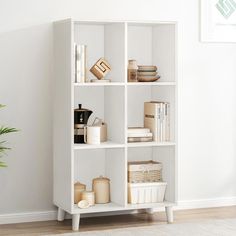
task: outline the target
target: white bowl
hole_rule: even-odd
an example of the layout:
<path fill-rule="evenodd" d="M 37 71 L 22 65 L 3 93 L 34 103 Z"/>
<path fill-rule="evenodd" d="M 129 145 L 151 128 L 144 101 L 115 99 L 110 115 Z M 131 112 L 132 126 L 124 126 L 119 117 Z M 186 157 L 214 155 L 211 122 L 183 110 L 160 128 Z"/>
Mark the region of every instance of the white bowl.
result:
<path fill-rule="evenodd" d="M 88 208 L 90 206 L 88 201 L 86 200 L 82 200 L 78 203 L 78 207 L 82 209 Z"/>

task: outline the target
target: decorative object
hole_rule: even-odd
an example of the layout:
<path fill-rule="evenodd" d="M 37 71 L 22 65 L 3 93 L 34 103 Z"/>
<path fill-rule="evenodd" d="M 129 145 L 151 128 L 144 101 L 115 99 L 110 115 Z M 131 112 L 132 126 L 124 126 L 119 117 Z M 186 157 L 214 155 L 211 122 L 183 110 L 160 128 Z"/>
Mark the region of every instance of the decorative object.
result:
<path fill-rule="evenodd" d="M 162 163 L 150 160 L 151 161 L 138 161 L 128 162 L 128 182 L 131 183 L 138 183 L 153 182 L 157 182 L 162 181 Z"/>
<path fill-rule="evenodd" d="M 95 193 L 92 191 L 83 191 L 81 194 L 81 200 L 86 200 L 89 204 L 89 206 L 94 206 L 95 204 Z"/>
<path fill-rule="evenodd" d="M 158 202 L 163 202 L 166 188 L 167 184 L 166 182 L 159 182 L 157 183 L 128 183 L 128 202 L 132 204 L 155 203 Z"/>
<path fill-rule="evenodd" d="M 236 42 L 236 0 L 201 0 L 201 42 Z"/>
<path fill-rule="evenodd" d="M 166 142 L 170 141 L 170 104 L 166 102 L 150 101 L 152 102 L 145 102 L 144 105 L 144 126 L 145 128 L 149 128 L 153 134 L 153 140 L 157 142 Z"/>
<path fill-rule="evenodd" d="M 87 72 L 86 74 L 87 68 L 87 46 L 85 45 L 75 45 L 75 73 L 75 82 L 78 83 L 82 83 L 86 82 L 86 80 Z"/>
<path fill-rule="evenodd" d="M 86 185 L 83 184 L 79 182 L 76 182 L 74 185 L 74 203 L 77 204 L 81 199 L 81 193 L 86 190 Z"/>
<path fill-rule="evenodd" d="M 78 108 L 74 109 L 74 143 L 84 143 L 84 129 L 87 124 L 88 120 L 90 116 L 93 112 L 92 111 L 88 109 L 82 108 L 82 104 L 78 104 Z"/>
<path fill-rule="evenodd" d="M 107 125 L 104 121 L 103 123 L 103 120 L 97 117 L 96 117 L 92 125 L 95 126 L 99 126 L 100 128 L 100 141 L 102 142 L 106 142 L 107 140 Z"/>
<path fill-rule="evenodd" d="M 157 67 L 155 66 L 150 66 L 140 65 L 142 66 L 138 66 L 138 77 L 137 77 L 139 82 L 152 82 L 157 81 L 160 77 L 161 76 L 157 75 Z"/>
<path fill-rule="evenodd" d="M 93 190 L 95 193 L 95 202 L 98 204 L 102 204 L 109 203 L 110 201 L 110 179 L 102 176 L 99 177 L 94 179 L 93 180 Z"/>
<path fill-rule="evenodd" d="M 111 69 L 111 67 L 107 61 L 103 58 L 100 58 L 92 67 L 90 70 L 91 73 L 96 77 L 97 77 L 98 81 L 99 80 L 105 79 L 104 78 Z"/>
<path fill-rule="evenodd" d="M 15 128 L 8 127 L 2 126 L 0 126 L 0 136 L 11 133 L 19 131 Z M 8 149 L 9 151 L 10 149 L 10 148 L 5 146 L 6 141 L 4 141 L 0 140 L 0 158 L 2 158 Z M 0 161 L 0 167 L 7 167 L 6 163 L 2 161 Z M 0 108 L 6 107 L 4 105 L 0 104 Z"/>
<path fill-rule="evenodd" d="M 101 137 L 100 139 L 101 133 L 101 127 L 99 126 L 85 126 L 84 129 L 84 142 L 87 144 L 100 144 L 101 142 Z"/>
<path fill-rule="evenodd" d="M 82 209 L 86 209 L 86 208 L 90 207 L 90 205 L 88 201 L 86 200 L 82 200 L 78 202 L 78 207 Z"/>
<path fill-rule="evenodd" d="M 128 63 L 128 82 L 137 82 L 137 73 L 138 69 L 137 62 L 136 60 L 129 60 Z"/>

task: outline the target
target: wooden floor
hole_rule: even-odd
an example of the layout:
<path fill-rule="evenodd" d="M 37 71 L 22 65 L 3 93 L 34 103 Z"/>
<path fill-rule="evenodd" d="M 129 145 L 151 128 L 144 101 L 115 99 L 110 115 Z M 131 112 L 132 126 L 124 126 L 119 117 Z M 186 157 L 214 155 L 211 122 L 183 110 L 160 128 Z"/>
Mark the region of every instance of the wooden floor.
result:
<path fill-rule="evenodd" d="M 164 213 L 156 213 L 151 215 L 144 213 L 127 215 L 111 216 L 102 217 L 86 218 L 81 218 L 80 231 L 88 231 L 109 229 L 113 229 L 125 227 L 145 226 L 159 224 L 166 224 L 166 219 Z M 28 235 L 32 236 L 41 235 L 68 233 L 72 232 L 71 229 L 71 220 L 65 220 L 64 222 L 50 221 L 44 222 L 24 223 L 20 224 L 16 224 L 0 225 L 0 236 Z M 214 208 L 205 209 L 201 209 L 180 211 L 176 211 L 174 215 L 175 217 L 175 222 L 182 222 L 197 221 L 207 219 L 217 219 L 232 218 L 236 218 L 236 206 L 232 207 Z"/>

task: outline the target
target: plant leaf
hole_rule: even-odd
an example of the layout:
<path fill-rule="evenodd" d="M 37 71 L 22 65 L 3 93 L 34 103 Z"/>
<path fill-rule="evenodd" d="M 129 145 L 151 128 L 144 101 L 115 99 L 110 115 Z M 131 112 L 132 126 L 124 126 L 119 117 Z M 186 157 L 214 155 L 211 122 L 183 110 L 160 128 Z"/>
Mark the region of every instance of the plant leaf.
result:
<path fill-rule="evenodd" d="M 2 108 L 6 106 L 2 104 L 1 105 L 0 103 L 0 108 Z"/>
<path fill-rule="evenodd" d="M 19 131 L 15 128 L 6 127 L 2 126 L 1 128 L 0 126 L 0 135 L 6 134 L 14 132 L 15 132 Z"/>
<path fill-rule="evenodd" d="M 7 166 L 4 162 L 0 161 L 0 167 L 7 167 Z"/>

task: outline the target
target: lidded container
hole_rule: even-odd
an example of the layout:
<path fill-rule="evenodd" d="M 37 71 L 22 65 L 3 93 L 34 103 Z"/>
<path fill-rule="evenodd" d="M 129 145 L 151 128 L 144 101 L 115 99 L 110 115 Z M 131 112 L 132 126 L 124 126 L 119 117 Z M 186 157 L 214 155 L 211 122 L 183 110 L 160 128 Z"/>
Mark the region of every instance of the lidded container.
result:
<path fill-rule="evenodd" d="M 137 61 L 135 60 L 129 60 L 128 63 L 128 82 L 136 82 L 138 81 L 137 77 L 138 71 Z"/>
<path fill-rule="evenodd" d="M 86 190 L 86 185 L 83 184 L 79 182 L 76 182 L 74 185 L 74 203 L 77 204 L 81 199 L 81 193 Z"/>
<path fill-rule="evenodd" d="M 89 206 L 94 206 L 95 204 L 95 193 L 92 191 L 83 191 L 81 194 L 81 200 L 86 200 L 89 204 Z"/>
<path fill-rule="evenodd" d="M 102 176 L 99 177 L 94 179 L 93 180 L 93 190 L 95 194 L 95 202 L 99 204 L 103 204 L 111 202 L 110 201 L 110 179 Z"/>

